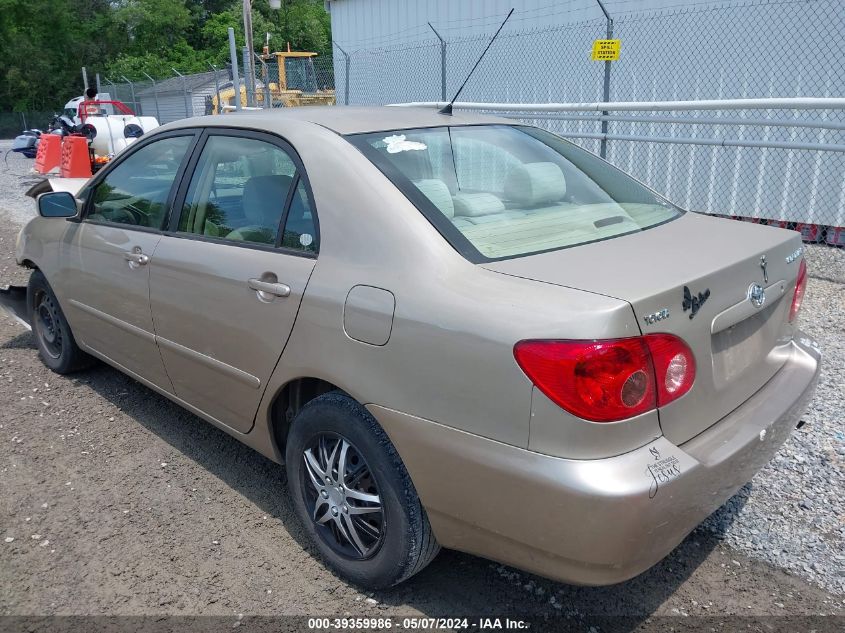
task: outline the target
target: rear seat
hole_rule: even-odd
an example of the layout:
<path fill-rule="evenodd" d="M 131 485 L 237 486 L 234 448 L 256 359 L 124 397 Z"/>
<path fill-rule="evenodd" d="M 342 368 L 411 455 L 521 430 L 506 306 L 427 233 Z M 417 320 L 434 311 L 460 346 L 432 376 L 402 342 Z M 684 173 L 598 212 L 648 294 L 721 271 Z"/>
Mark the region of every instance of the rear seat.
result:
<path fill-rule="evenodd" d="M 508 202 L 508 206 L 500 197 L 488 192 L 462 192 L 452 195 L 446 183 L 438 179 L 426 179 L 413 181 L 418 189 L 458 228 L 466 229 L 474 226 L 494 224 L 507 220 L 513 220 L 550 211 L 560 211 L 560 202 L 566 194 L 566 184 L 563 173 L 557 164 L 549 162 L 538 162 L 519 165 L 511 170 L 504 184 L 504 197 Z"/>
<path fill-rule="evenodd" d="M 452 197 L 455 213 L 455 220 L 462 220 L 461 224 L 477 225 L 509 219 L 524 217 L 524 212 L 513 210 L 507 210 L 502 200 L 493 194 L 484 192 L 471 193 L 467 192 L 461 192 Z"/>
<path fill-rule="evenodd" d="M 550 162 L 525 163 L 511 170 L 504 184 L 504 198 L 522 207 L 527 208 L 545 206 L 563 200 L 566 194 L 566 181 L 560 168 L 557 164 Z"/>
<path fill-rule="evenodd" d="M 415 180 L 413 184 L 483 253 L 492 257 L 506 255 L 516 250 L 541 250 L 571 243 L 578 243 L 620 232 L 636 230 L 638 225 L 627 212 L 625 206 L 611 201 L 584 203 L 564 201 L 567 194 L 567 184 L 561 168 L 553 162 L 537 162 L 517 165 L 510 171 L 505 179 L 501 196 L 488 192 L 473 192 L 461 191 L 453 196 L 446 182 L 438 179 Z M 639 211 L 639 215 L 652 213 L 650 207 Z"/>
<path fill-rule="evenodd" d="M 415 186 L 434 204 L 443 215 L 452 220 L 453 224 L 459 228 L 524 216 L 523 212 L 506 210 L 505 206 L 501 199 L 490 193 L 480 193 L 460 192 L 453 196 L 444 181 L 437 179 L 424 179 L 414 181 Z"/>

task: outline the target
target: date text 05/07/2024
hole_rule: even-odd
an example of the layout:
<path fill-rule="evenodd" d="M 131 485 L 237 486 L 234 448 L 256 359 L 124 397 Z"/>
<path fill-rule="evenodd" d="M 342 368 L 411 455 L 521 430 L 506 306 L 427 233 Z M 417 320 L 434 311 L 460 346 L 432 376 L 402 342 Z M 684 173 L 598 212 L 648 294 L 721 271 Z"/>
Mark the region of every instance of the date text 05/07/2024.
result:
<path fill-rule="evenodd" d="M 387 617 L 369 618 L 365 617 L 351 618 L 317 618 L 308 618 L 308 630 L 315 630 L 416 630 L 476 630 L 481 631 L 504 630 L 521 630 L 530 628 L 530 623 L 524 620 L 518 619 L 493 617 L 467 618 L 443 618 L 413 617 L 395 618 Z"/>

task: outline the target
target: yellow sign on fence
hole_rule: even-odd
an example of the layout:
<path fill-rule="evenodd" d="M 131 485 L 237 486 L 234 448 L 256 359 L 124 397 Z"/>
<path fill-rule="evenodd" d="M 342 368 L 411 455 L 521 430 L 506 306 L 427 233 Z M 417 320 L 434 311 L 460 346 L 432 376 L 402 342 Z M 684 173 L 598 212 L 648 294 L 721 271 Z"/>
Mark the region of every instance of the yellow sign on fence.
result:
<path fill-rule="evenodd" d="M 615 61 L 619 59 L 621 47 L 621 39 L 597 39 L 593 43 L 591 59 L 594 61 Z"/>

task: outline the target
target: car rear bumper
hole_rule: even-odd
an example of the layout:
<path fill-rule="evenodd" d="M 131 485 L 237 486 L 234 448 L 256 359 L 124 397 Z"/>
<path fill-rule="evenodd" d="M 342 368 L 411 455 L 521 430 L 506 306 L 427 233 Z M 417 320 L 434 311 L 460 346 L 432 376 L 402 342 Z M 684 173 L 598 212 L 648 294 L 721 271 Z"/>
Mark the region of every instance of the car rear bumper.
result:
<path fill-rule="evenodd" d="M 786 364 L 757 394 L 702 434 L 678 447 L 663 438 L 628 453 L 610 458 L 590 460 L 561 459 L 518 448 L 374 405 L 369 407 L 394 442 L 411 476 L 441 545 L 472 553 L 562 581 L 590 585 L 603 585 L 624 581 L 648 569 L 675 548 L 689 532 L 727 500 L 772 458 L 793 430 L 813 394 L 821 365 L 817 346 L 799 334 Z"/>
<path fill-rule="evenodd" d="M 27 288 L 24 286 L 10 286 L 6 287 L 0 287 L 0 309 L 3 309 L 12 318 L 25 328 L 31 329 L 27 307 Z"/>

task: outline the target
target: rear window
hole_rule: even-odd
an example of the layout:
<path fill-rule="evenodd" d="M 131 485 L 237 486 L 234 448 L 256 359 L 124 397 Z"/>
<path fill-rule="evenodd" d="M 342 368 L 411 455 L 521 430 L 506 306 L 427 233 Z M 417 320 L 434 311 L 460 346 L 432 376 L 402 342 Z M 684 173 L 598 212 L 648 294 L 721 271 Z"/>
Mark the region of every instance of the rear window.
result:
<path fill-rule="evenodd" d="M 451 244 L 471 261 L 479 262 L 516 257 L 603 240 L 648 229 L 678 217 L 683 212 L 621 171 L 592 154 L 552 134 L 536 128 L 501 125 L 483 125 L 400 130 L 347 136 L 429 219 Z"/>

